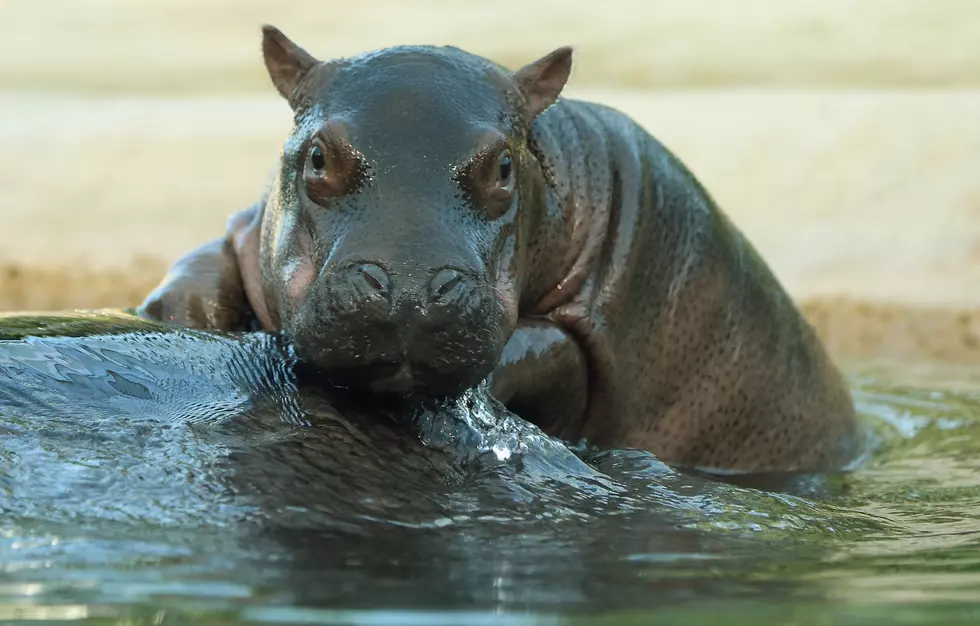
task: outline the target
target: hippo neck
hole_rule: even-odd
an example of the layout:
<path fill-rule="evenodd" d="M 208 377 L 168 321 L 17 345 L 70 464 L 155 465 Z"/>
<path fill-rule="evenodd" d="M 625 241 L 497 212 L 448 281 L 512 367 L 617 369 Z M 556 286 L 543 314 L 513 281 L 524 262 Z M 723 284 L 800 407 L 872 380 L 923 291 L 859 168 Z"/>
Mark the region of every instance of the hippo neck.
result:
<path fill-rule="evenodd" d="M 525 314 L 544 315 L 569 302 L 578 295 L 594 270 L 607 240 L 614 197 L 618 190 L 615 180 L 613 159 L 601 124 L 597 123 L 588 103 L 571 100 L 561 100 L 536 119 L 532 132 L 532 148 L 541 166 L 544 181 L 543 202 L 540 217 L 529 245 L 529 257 L 536 260 L 524 294 Z"/>

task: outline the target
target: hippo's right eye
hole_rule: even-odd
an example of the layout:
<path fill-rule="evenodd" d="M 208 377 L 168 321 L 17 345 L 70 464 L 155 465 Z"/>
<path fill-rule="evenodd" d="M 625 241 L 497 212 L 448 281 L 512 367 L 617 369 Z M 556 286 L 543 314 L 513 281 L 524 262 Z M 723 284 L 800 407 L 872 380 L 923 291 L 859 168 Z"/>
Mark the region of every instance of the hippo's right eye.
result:
<path fill-rule="evenodd" d="M 325 157 L 322 148 L 319 146 L 314 146 L 311 151 L 310 156 L 311 165 L 315 171 L 322 171 L 325 167 Z"/>
<path fill-rule="evenodd" d="M 354 192 L 367 183 L 366 167 L 359 152 L 342 138 L 315 136 L 310 143 L 302 169 L 302 177 L 307 197 L 313 202 L 324 206 L 332 200 Z"/>

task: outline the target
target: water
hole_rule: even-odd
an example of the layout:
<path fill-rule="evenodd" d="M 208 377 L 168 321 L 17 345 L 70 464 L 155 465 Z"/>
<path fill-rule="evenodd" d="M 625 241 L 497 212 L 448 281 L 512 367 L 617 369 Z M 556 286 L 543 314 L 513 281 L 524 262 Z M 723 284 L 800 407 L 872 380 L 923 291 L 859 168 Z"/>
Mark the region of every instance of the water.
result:
<path fill-rule="evenodd" d="M 168 331 L 121 315 L 0 319 L 0 620 L 105 624 L 647 624 L 651 623 L 806 624 L 966 623 L 980 618 L 980 376 L 968 370 L 883 363 L 849 364 L 860 413 L 881 440 L 875 453 L 855 472 L 829 476 L 743 477 L 726 482 L 674 471 L 644 452 L 571 450 L 503 410 L 480 389 L 452 403 L 366 403 L 337 390 L 311 387 L 294 367 L 290 348 L 260 334 L 239 338 Z"/>

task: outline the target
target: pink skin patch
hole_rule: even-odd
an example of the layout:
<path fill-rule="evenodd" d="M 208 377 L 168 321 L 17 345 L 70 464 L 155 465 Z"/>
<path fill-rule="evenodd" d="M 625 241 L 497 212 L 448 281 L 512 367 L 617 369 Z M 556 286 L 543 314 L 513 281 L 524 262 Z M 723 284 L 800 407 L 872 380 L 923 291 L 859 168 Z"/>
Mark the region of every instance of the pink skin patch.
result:
<path fill-rule="evenodd" d="M 285 290 L 285 295 L 294 310 L 298 308 L 302 303 L 316 274 L 311 258 L 308 254 L 304 253 L 292 259 L 283 267 L 283 275 Z"/>
<path fill-rule="evenodd" d="M 261 280 L 259 253 L 261 245 L 260 236 L 263 212 L 258 204 L 253 206 L 234 215 L 229 221 L 229 234 L 237 256 L 247 298 L 263 329 L 272 333 L 279 330 L 278 314 L 273 315 L 269 310 Z"/>
<path fill-rule="evenodd" d="M 506 243 L 497 268 L 494 287 L 498 300 L 504 313 L 504 323 L 511 328 L 516 327 L 518 319 L 518 297 L 515 286 L 515 281 L 510 271 L 510 265 L 513 258 L 515 242 L 511 236 Z"/>
<path fill-rule="evenodd" d="M 306 299 L 312 282 L 318 274 L 315 269 L 311 254 L 312 246 L 311 236 L 307 228 L 299 227 L 294 232 L 294 242 L 291 252 L 284 260 L 281 272 L 283 291 L 282 295 L 289 308 L 294 311 L 298 311 Z M 280 243 L 288 236 L 285 232 L 280 232 Z"/>

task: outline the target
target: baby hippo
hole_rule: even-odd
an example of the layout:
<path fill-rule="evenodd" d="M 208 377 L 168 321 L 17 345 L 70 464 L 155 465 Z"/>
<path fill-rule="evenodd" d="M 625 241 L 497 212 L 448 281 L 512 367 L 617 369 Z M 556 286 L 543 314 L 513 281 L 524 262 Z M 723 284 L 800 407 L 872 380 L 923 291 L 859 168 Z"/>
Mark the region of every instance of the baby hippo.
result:
<path fill-rule="evenodd" d="M 402 46 L 324 63 L 267 25 L 262 48 L 272 83 L 294 110 L 294 124 L 281 153 L 277 175 L 259 202 L 231 218 L 226 235 L 182 258 L 138 310 L 142 315 L 195 328 L 242 330 L 252 325 L 290 337 L 300 357 L 335 383 L 371 391 L 452 395 L 489 379 L 493 393 L 514 412 L 556 436 L 598 445 L 643 448 L 676 465 L 754 471 L 835 469 L 852 460 L 862 446 L 847 385 L 814 332 L 757 253 L 677 158 L 623 113 L 597 104 L 558 98 L 571 71 L 572 49 L 562 47 L 514 72 L 452 47 Z"/>

